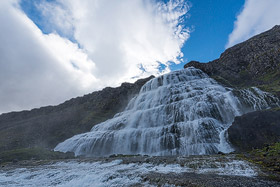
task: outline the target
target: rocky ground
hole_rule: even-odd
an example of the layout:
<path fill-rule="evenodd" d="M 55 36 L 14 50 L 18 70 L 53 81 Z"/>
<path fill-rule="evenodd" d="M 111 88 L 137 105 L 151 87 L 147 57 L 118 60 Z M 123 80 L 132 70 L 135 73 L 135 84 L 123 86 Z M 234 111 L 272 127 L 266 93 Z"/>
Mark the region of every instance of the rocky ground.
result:
<path fill-rule="evenodd" d="M 37 186 L 67 186 L 71 185 L 88 186 L 92 185 L 99 186 L 224 186 L 280 186 L 280 182 L 275 179 L 269 178 L 270 173 L 260 169 L 257 165 L 251 163 L 243 160 L 240 156 L 233 154 L 227 155 L 194 156 L 188 157 L 160 157 L 138 156 L 123 156 L 121 155 L 104 158 L 85 158 L 57 160 L 47 160 L 43 161 L 37 160 L 21 161 L 14 163 L 6 163 L 1 165 L 0 174 L 0 186 L 28 186 L 31 184 Z"/>

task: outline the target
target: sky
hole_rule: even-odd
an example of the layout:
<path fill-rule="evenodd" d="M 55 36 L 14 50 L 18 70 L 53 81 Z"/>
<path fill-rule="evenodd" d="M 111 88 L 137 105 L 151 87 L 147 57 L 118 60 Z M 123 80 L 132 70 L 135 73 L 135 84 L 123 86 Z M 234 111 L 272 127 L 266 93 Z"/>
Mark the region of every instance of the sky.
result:
<path fill-rule="evenodd" d="M 0 2 L 0 114 L 5 112 L 25 110 L 48 105 L 56 105 L 68 99 L 90 93 L 108 86 L 114 87 L 118 86 L 123 82 L 134 82 L 138 79 L 153 75 L 157 76 L 172 71 L 183 68 L 184 64 L 192 60 L 207 62 L 217 59 L 224 50 L 253 36 L 267 30 L 280 23 L 280 0 L 158 0 L 54 0 L 6 0 Z"/>

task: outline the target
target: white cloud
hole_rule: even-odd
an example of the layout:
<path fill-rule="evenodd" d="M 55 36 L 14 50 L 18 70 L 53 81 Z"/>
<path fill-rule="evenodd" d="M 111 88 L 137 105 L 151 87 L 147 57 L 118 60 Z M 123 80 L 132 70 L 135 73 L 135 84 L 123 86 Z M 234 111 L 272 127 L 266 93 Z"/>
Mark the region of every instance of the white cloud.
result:
<path fill-rule="evenodd" d="M 46 2 L 48 1 L 43 0 L 39 1 L 35 1 L 34 3 L 37 10 L 40 10 L 40 14 L 47 19 L 40 20 L 42 25 L 43 25 L 45 30 L 53 32 L 57 32 L 63 35 L 63 36 L 70 37 L 72 36 L 74 31 L 73 24 L 72 16 L 68 16 L 72 14 L 66 10 L 68 9 L 58 2 L 54 1 L 51 3 Z"/>
<path fill-rule="evenodd" d="M 14 110 L 29 109 L 34 107 L 38 107 L 43 105 L 56 104 L 72 97 L 83 94 L 92 90 L 91 86 L 98 82 L 98 79 L 93 76 L 95 69 L 95 65 L 77 45 L 66 39 L 62 38 L 55 34 L 44 35 L 36 26 L 33 22 L 29 19 L 17 8 L 17 1 L 0 1 L 0 24 L 1 24 L 0 41 L 0 113 Z"/>
<path fill-rule="evenodd" d="M 227 48 L 246 40 L 255 35 L 265 31 L 271 28 L 275 25 L 280 23 L 280 1 L 278 0 L 246 0 L 244 7 L 242 11 L 237 17 L 237 19 L 234 24 L 234 28 L 233 32 L 229 35 L 229 40 L 227 45 L 226 46 Z"/>
<path fill-rule="evenodd" d="M 57 104 L 69 98 L 84 94 L 108 86 L 115 86 L 124 81 L 132 81 L 134 77 L 140 78 L 153 74 L 160 74 L 158 67 L 160 63 L 168 66 L 170 60 L 180 64 L 181 50 L 182 46 L 189 36 L 188 30 L 182 28 L 180 19 L 187 13 L 188 7 L 183 0 L 171 1 L 166 4 L 148 0 L 124 0 L 120 1 L 110 0 L 87 0 L 79 1 L 73 0 L 43 1 L 37 5 L 46 19 L 45 23 L 52 26 L 55 33 L 45 34 L 20 10 L 17 0 L 0 1 L 0 22 L 1 26 L 0 41 L 0 113 L 15 110 L 29 109 L 50 104 Z M 63 33 L 65 37 L 71 35 L 72 39 L 76 40 L 78 44 L 60 36 L 56 33 Z M 167 67 L 165 72 L 170 71 Z"/>
<path fill-rule="evenodd" d="M 70 16 L 71 18 L 74 30 L 74 38 L 87 52 L 92 60 L 96 63 L 96 75 L 104 81 L 114 85 L 118 84 L 123 81 L 130 81 L 132 77 L 141 77 L 159 73 L 158 68 L 160 62 L 168 66 L 169 61 L 180 62 L 177 57 L 181 57 L 181 47 L 189 36 L 188 30 L 182 28 L 180 24 L 180 19 L 188 12 L 188 6 L 183 0 L 175 1 L 171 1 L 167 4 L 154 2 L 149 0 L 124 0 L 120 1 L 110 0 L 86 0 L 82 1 L 70 0 L 60 0 L 54 3 L 61 6 L 68 14 L 66 22 L 67 25 Z M 60 19 L 51 20 L 55 23 L 64 23 L 64 16 L 60 16 Z M 142 66 L 147 72 L 143 72 L 138 66 Z M 57 15 L 66 15 L 60 11 Z M 53 4 L 43 7 L 53 7 Z M 55 12 L 47 11 L 52 14 Z M 166 71 L 170 71 L 167 67 Z"/>

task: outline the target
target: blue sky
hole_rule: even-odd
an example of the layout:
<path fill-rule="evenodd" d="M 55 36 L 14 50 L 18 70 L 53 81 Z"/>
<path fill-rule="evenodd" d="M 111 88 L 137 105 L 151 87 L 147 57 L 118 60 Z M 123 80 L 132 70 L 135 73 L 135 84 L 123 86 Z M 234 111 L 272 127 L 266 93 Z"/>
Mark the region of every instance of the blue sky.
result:
<path fill-rule="evenodd" d="M 187 41 L 182 49 L 184 56 L 184 62 L 188 62 L 192 60 L 203 62 L 208 62 L 218 58 L 225 49 L 226 44 L 228 40 L 229 35 L 233 30 L 236 17 L 240 12 L 244 4 L 245 0 L 229 0 L 225 1 L 221 0 L 191 0 L 191 7 L 189 12 L 190 18 L 186 20 L 186 24 L 192 28 L 191 36 Z M 171 66 L 173 70 L 182 69 L 185 63 L 180 64 Z"/>
<path fill-rule="evenodd" d="M 191 60 L 206 62 L 216 59 L 225 49 L 267 30 L 280 23 L 280 0 L 164 0 L 74 0 L 9 0 L 0 2 L 0 23 L 1 27 L 0 38 L 0 113 L 58 104 L 68 99 L 96 91 L 108 86 L 114 87 L 118 86 L 123 82 L 134 82 L 138 79 L 153 75 L 157 76 L 178 69 L 182 69 L 184 64 Z"/>
<path fill-rule="evenodd" d="M 184 24 L 191 29 L 191 35 L 181 50 L 184 54 L 183 63 L 179 64 L 173 64 L 171 67 L 172 70 L 180 69 L 183 68 L 184 64 L 190 60 L 194 60 L 202 62 L 208 62 L 218 58 L 221 53 L 225 50 L 226 43 L 227 43 L 229 34 L 233 31 L 234 26 L 234 22 L 238 14 L 240 13 L 245 2 L 245 0 L 226 0 L 228 1 L 220 0 L 192 0 L 188 1 L 190 9 L 187 15 L 189 18 L 185 20 Z M 32 1 L 26 0 L 21 0 L 21 6 L 23 10 L 36 24 L 44 33 L 50 33 L 54 31 L 53 27 L 49 25 L 44 21 L 44 17 L 38 8 L 36 8 L 36 4 L 42 0 L 36 0 Z M 62 36 L 67 37 L 72 41 L 76 42 L 74 38 L 70 36 L 66 35 L 58 30 L 57 32 Z M 56 0 L 46 0 L 49 2 L 53 2 Z M 163 1 L 167 3 L 167 0 Z"/>
<path fill-rule="evenodd" d="M 228 40 L 229 34 L 233 31 L 235 18 L 241 11 L 245 1 L 243 0 L 202 0 L 192 0 L 191 2 L 192 6 L 189 12 L 190 16 L 190 19 L 186 20 L 186 25 L 195 27 L 193 32 L 192 32 L 190 37 L 185 44 L 182 50 L 184 53 L 186 61 L 195 60 L 201 62 L 206 62 L 211 61 L 219 57 L 220 55 L 225 49 L 226 44 Z M 179 64 L 178 68 L 182 68 L 183 64 Z"/>

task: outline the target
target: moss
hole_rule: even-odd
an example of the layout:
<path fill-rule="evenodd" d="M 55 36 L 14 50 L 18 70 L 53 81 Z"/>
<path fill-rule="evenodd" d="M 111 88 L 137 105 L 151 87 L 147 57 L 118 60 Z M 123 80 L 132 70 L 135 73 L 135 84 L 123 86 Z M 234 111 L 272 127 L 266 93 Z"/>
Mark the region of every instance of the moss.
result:
<path fill-rule="evenodd" d="M 275 108 L 266 109 L 269 111 L 276 111 L 274 112 L 280 111 L 280 107 L 273 107 Z"/>
<path fill-rule="evenodd" d="M 239 75 L 241 79 L 246 79 L 244 80 L 249 79 L 250 79 L 251 75 L 250 77 L 250 74 L 248 70 L 241 70 L 239 74 Z"/>
<path fill-rule="evenodd" d="M 229 82 L 231 81 L 227 80 L 220 76 L 212 76 L 211 78 L 215 79 L 216 81 L 223 85 L 227 87 L 235 87 Z"/>
<path fill-rule="evenodd" d="M 244 89 L 252 87 L 257 87 L 264 91 L 269 92 L 279 97 L 280 91 L 280 78 L 279 80 L 280 75 L 280 71 L 277 68 L 272 70 L 267 70 L 264 74 L 260 75 L 256 74 L 257 75 L 250 74 L 249 70 L 243 69 L 245 70 L 241 70 L 238 74 L 238 77 L 232 77 L 223 75 L 223 76 L 216 75 L 212 75 L 211 77 L 221 84 L 227 87 L 237 88 L 240 89 Z M 250 63 L 246 69 L 250 69 Z M 277 66 L 280 67 L 280 65 Z"/>
<path fill-rule="evenodd" d="M 33 147 L 35 148 L 30 148 L 16 149 L 8 151 L 2 152 L 0 154 L 0 163 L 9 162 L 14 162 L 24 160 L 38 160 L 57 159 L 63 159 L 72 158 L 75 156 L 71 153 L 67 153 L 55 152 L 50 150 L 37 147 Z"/>
<path fill-rule="evenodd" d="M 271 80 L 276 78 L 277 79 L 279 75 L 279 72 L 275 71 L 274 72 L 268 73 L 258 78 L 260 80 L 267 81 L 271 81 Z"/>
<path fill-rule="evenodd" d="M 256 149 L 248 153 L 238 154 L 238 157 L 242 159 L 245 159 L 250 162 L 258 165 L 264 170 L 269 173 L 268 177 L 275 180 L 279 180 L 280 182 L 280 142 L 272 145 L 267 146 L 264 148 L 260 149 Z"/>
<path fill-rule="evenodd" d="M 270 92 L 277 95 L 278 92 L 280 92 L 280 81 L 279 76 L 280 78 L 280 72 L 275 70 L 276 71 L 271 72 L 259 77 L 258 80 L 263 82 L 264 83 L 258 86 L 259 88 L 265 91 Z"/>

